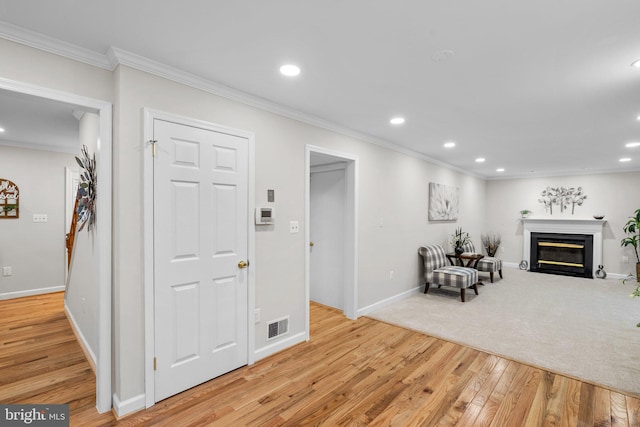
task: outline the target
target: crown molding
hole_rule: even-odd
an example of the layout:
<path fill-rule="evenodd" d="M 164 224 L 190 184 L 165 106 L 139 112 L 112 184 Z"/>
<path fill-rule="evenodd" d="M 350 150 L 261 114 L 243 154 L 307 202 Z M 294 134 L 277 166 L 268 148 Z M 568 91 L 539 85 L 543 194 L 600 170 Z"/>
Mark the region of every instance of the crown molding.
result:
<path fill-rule="evenodd" d="M 484 177 L 429 157 L 421 153 L 349 128 L 341 126 L 313 115 L 281 105 L 265 99 L 222 84 L 211 81 L 159 62 L 112 46 L 106 55 L 115 63 L 129 67 L 182 84 L 231 100 L 298 121 L 370 143 L 462 173 L 483 179 Z"/>
<path fill-rule="evenodd" d="M 28 142 L 8 140 L 0 140 L 0 146 L 13 147 L 13 148 L 26 149 L 37 150 L 41 151 L 54 152 L 72 154 L 76 154 L 78 150 L 77 146 L 69 146 L 51 145 Z"/>
<path fill-rule="evenodd" d="M 74 60 L 104 69 L 111 70 L 115 68 L 109 61 L 106 55 L 89 50 L 76 45 L 46 36 L 42 34 L 13 25 L 0 20 L 0 37 L 8 40 Z"/>
<path fill-rule="evenodd" d="M 120 64 L 228 99 L 301 122 L 343 135 L 367 142 L 467 175 L 482 179 L 487 179 L 485 177 L 429 157 L 421 153 L 396 144 L 337 124 L 307 113 L 290 108 L 242 91 L 195 75 L 159 62 L 119 48 L 111 46 L 105 54 L 100 53 L 1 21 L 0 22 L 0 37 L 5 39 L 100 68 L 112 71 Z"/>
<path fill-rule="evenodd" d="M 542 173 L 518 174 L 496 177 L 483 177 L 487 181 L 497 181 L 510 180 L 529 179 L 546 178 L 579 176 L 613 174 L 635 173 L 640 172 L 640 167 L 637 168 L 611 169 L 592 171 L 570 171 L 554 173 Z"/>

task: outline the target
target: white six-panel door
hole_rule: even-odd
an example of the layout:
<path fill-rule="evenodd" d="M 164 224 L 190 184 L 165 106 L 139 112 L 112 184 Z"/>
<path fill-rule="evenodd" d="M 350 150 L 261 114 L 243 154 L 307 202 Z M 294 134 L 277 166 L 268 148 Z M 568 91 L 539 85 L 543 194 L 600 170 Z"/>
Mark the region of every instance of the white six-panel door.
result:
<path fill-rule="evenodd" d="M 247 261 L 248 142 L 246 138 L 219 131 L 165 121 L 155 118 L 153 124 L 156 156 L 154 160 L 154 304 L 156 369 L 155 374 L 155 402 L 247 364 L 248 328 L 247 312 L 248 290 L 247 270 L 241 263 Z"/>

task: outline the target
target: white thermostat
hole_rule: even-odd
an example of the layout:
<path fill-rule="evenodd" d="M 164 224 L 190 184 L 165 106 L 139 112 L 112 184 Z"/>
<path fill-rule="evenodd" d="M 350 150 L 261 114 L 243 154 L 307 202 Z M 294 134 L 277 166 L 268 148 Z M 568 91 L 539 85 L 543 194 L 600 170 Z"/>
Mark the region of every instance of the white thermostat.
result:
<path fill-rule="evenodd" d="M 273 216 L 273 208 L 256 208 L 255 213 L 255 225 L 266 225 L 273 224 L 274 217 Z"/>

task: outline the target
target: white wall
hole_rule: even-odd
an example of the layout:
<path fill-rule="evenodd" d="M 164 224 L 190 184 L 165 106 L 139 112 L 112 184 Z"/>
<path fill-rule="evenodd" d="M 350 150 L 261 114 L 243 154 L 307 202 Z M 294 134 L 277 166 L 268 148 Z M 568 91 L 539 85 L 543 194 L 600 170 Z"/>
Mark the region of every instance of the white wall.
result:
<path fill-rule="evenodd" d="M 73 156 L 69 154 L 47 151 L 0 146 L 0 178 L 11 180 L 19 187 L 20 217 L 16 219 L 0 219 L 0 266 L 8 266 L 12 268 L 12 276 L 0 276 L 0 299 L 5 299 L 63 290 L 66 264 L 64 213 L 65 191 L 65 167 L 72 167 L 75 163 Z M 33 223 L 33 214 L 47 214 L 47 223 Z"/>
<path fill-rule="evenodd" d="M 95 366 L 98 347 L 98 259 L 96 255 L 96 238 L 95 228 L 89 233 L 87 225 L 83 230 L 76 232 L 69 276 L 65 298 L 65 306 L 83 343 Z M 97 114 L 91 113 L 85 113 L 80 120 L 79 137 L 79 147 L 85 144 L 91 157 L 96 151 L 99 127 L 99 118 Z M 96 191 L 100 191 L 99 184 Z"/>
<path fill-rule="evenodd" d="M 625 275 L 635 270 L 634 255 L 631 248 L 621 248 L 620 241 L 624 236 L 622 229 L 627 220 L 640 205 L 640 192 L 637 187 L 640 182 L 640 172 L 613 174 L 599 174 L 528 179 L 487 181 L 486 229 L 500 233 L 503 238 L 499 255 L 506 262 L 519 263 L 523 253 L 523 231 L 519 211 L 525 209 L 533 210 L 532 218 L 591 218 L 595 214 L 604 214 L 607 221 L 604 228 L 603 239 L 603 257 L 604 267 L 607 272 Z M 582 206 L 576 206 L 574 216 L 570 211 L 560 212 L 558 207 L 554 206 L 553 216 L 544 210 L 544 205 L 538 202 L 542 191 L 549 186 L 582 187 L 587 197 Z M 623 255 L 629 256 L 630 263 L 621 263 Z"/>
<path fill-rule="evenodd" d="M 310 144 L 356 155 L 360 158 L 360 283 L 358 307 L 363 307 L 420 285 L 418 247 L 429 242 L 446 243 L 455 225 L 462 225 L 478 238 L 484 221 L 485 184 L 483 180 L 466 176 L 396 152 L 250 107 L 120 65 L 116 72 L 116 127 L 114 149 L 114 280 L 117 314 L 115 320 L 116 347 L 128 349 L 117 354 L 116 389 L 121 401 L 143 393 L 143 345 L 144 341 L 142 255 L 142 108 L 149 108 L 207 121 L 256 133 L 256 206 L 266 205 L 267 189 L 275 189 L 277 218 L 274 228 L 256 228 L 256 259 L 252 261 L 256 279 L 256 307 L 261 309 L 262 322 L 256 325 L 255 351 L 266 346 L 266 322 L 289 314 L 291 335 L 305 331 L 304 270 L 304 218 L 305 146 Z M 429 224 L 427 220 L 428 181 L 460 186 L 462 206 L 459 223 Z M 301 233 L 291 235 L 287 229 L 290 220 L 300 221 Z M 395 269 L 395 280 L 389 281 L 389 269 Z M 384 227 L 379 226 L 382 216 Z"/>

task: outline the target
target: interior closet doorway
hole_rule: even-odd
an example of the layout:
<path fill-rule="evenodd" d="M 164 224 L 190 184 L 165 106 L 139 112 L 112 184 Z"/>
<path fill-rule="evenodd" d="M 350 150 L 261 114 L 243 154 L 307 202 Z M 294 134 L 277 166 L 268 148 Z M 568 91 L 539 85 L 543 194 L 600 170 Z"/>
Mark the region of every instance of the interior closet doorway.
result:
<path fill-rule="evenodd" d="M 306 264 L 305 271 L 307 336 L 309 321 L 309 302 L 313 301 L 342 310 L 348 318 L 357 319 L 357 181 L 358 159 L 352 155 L 309 145 L 306 152 L 306 211 L 305 218 Z"/>

